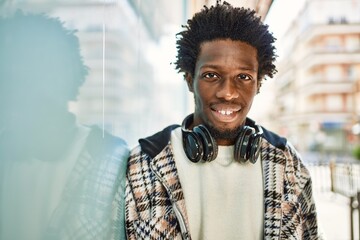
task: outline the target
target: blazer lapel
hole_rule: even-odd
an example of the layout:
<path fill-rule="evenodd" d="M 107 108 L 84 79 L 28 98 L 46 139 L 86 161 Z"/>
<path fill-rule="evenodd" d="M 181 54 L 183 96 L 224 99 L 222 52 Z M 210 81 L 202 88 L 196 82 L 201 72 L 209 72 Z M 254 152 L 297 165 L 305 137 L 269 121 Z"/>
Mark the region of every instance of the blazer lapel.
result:
<path fill-rule="evenodd" d="M 264 179 L 264 239 L 276 239 L 280 237 L 281 217 L 281 205 L 283 193 L 284 186 L 285 158 L 281 150 L 278 149 L 268 143 L 264 141 L 262 148 L 262 160 Z"/>
<path fill-rule="evenodd" d="M 180 212 L 177 216 L 180 226 L 181 224 L 182 231 L 188 232 L 189 226 L 188 220 L 183 191 L 180 182 L 175 162 L 173 153 L 171 149 L 170 145 L 167 145 L 165 149 L 155 158 L 154 158 L 152 163 L 153 165 L 152 170 L 158 175 L 161 180 L 162 178 L 162 183 L 166 189 L 166 190 L 170 196 L 169 196 Z"/>

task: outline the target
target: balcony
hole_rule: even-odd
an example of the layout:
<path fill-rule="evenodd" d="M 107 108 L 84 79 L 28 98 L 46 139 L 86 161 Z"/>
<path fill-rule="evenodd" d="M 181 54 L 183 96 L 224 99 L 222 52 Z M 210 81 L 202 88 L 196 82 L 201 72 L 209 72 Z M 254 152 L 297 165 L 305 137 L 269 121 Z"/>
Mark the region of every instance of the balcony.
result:
<path fill-rule="evenodd" d="M 348 80 L 327 81 L 326 79 L 313 77 L 300 87 L 299 87 L 298 91 L 302 96 L 307 97 L 314 95 L 335 94 L 352 94 L 353 92 L 353 88 L 354 84 L 352 81 Z"/>
<path fill-rule="evenodd" d="M 359 30 L 360 24 L 335 24 L 331 25 L 323 24 L 316 24 L 318 25 L 313 25 L 304 31 L 302 36 L 301 38 L 303 42 L 309 42 L 320 37 L 331 35 L 341 35 L 358 34 Z"/>
<path fill-rule="evenodd" d="M 309 52 L 305 58 L 302 61 L 301 65 L 304 70 L 310 70 L 310 69 L 318 66 L 329 65 L 336 65 L 334 64 L 340 65 L 349 64 L 349 65 L 353 64 L 357 64 L 360 63 L 360 51 L 356 51 L 358 52 L 335 52 L 337 53 L 331 52 Z"/>
<path fill-rule="evenodd" d="M 291 123 L 296 125 L 307 124 L 314 121 L 321 122 L 340 122 L 345 123 L 351 121 L 351 117 L 352 117 L 351 113 L 347 112 L 330 112 L 318 110 L 318 111 L 310 109 L 309 110 L 305 112 L 291 113 L 283 113 L 279 118 L 280 122 L 286 123 L 291 122 Z"/>

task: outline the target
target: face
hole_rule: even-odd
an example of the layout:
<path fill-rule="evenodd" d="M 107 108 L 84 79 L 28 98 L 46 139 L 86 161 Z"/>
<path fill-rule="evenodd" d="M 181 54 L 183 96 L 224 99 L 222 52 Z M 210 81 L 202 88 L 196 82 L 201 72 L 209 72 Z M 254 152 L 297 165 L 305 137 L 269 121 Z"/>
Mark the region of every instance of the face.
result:
<path fill-rule="evenodd" d="M 243 42 L 230 40 L 217 40 L 202 43 L 196 64 L 194 77 L 187 73 L 186 78 L 189 89 L 194 95 L 195 102 L 194 125 L 202 124 L 207 126 L 219 145 L 233 145 L 239 130 L 244 125 L 246 117 L 252 105 L 253 99 L 257 92 L 258 72 L 257 49 Z"/>

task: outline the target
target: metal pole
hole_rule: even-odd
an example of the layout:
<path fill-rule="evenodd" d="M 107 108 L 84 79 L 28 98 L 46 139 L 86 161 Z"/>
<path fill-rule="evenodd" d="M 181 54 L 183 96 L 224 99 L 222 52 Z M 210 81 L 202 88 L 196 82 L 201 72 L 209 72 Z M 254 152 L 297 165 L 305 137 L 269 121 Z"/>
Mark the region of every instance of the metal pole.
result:
<path fill-rule="evenodd" d="M 350 198 L 350 230 L 351 238 L 349 239 L 354 240 L 354 228 L 353 224 L 354 226 L 353 211 L 353 204 L 355 200 L 355 198 L 356 197 L 352 196 Z"/>
<path fill-rule="evenodd" d="M 358 236 L 360 240 L 360 192 L 358 192 L 357 195 L 357 206 L 358 214 L 358 218 L 359 232 L 358 231 L 359 236 Z"/>
<path fill-rule="evenodd" d="M 335 161 L 333 160 L 331 161 L 330 162 L 330 172 L 331 184 L 330 189 L 331 187 L 331 192 L 335 192 L 335 186 L 334 188 L 335 182 Z"/>

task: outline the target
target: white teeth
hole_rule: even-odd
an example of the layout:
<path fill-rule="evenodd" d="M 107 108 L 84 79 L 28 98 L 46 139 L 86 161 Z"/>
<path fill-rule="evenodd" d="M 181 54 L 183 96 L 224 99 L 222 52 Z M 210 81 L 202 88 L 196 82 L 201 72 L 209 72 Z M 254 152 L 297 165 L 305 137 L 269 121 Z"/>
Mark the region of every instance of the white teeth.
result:
<path fill-rule="evenodd" d="M 220 114 L 225 115 L 229 115 L 233 113 L 233 111 L 227 110 L 222 110 L 218 111 Z"/>

